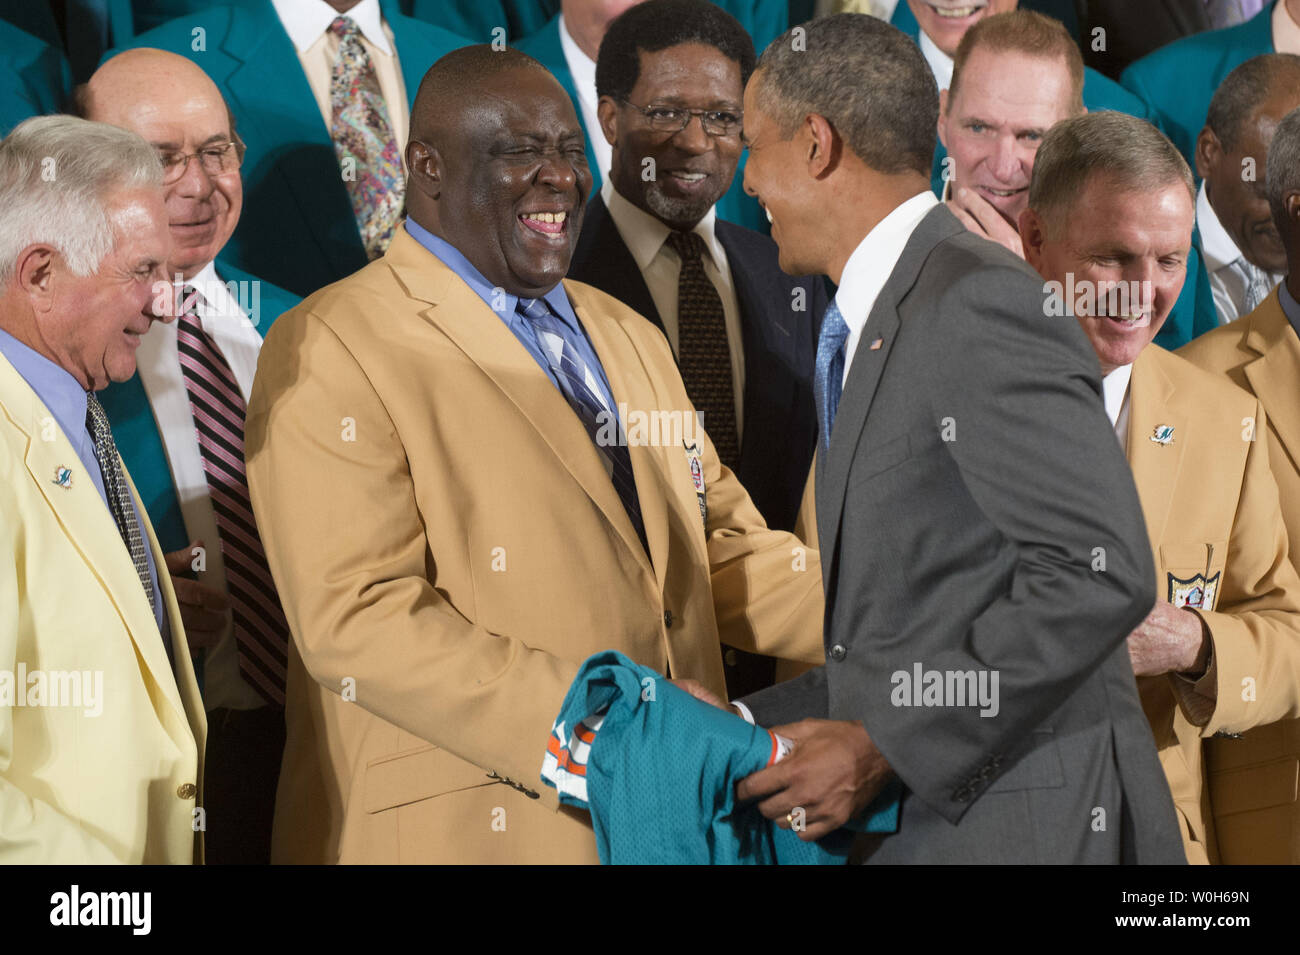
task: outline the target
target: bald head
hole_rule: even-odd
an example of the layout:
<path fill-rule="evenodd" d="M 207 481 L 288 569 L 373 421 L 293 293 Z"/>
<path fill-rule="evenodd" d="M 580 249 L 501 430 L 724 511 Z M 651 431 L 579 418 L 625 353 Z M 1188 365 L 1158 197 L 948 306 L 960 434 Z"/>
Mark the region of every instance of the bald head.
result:
<path fill-rule="evenodd" d="M 410 136 L 428 141 L 439 135 L 459 130 L 461 123 L 472 117 L 484 98 L 492 98 L 497 90 L 516 70 L 530 75 L 536 81 L 544 77 L 563 91 L 559 84 L 540 62 L 515 48 L 495 49 L 490 45 L 481 44 L 456 49 L 436 61 L 422 79 L 411 111 Z"/>
<path fill-rule="evenodd" d="M 181 56 L 152 48 L 127 50 L 105 62 L 78 93 L 78 111 L 85 118 L 132 130 L 158 149 L 161 156 L 200 156 L 167 168 L 166 201 L 173 242 L 169 271 L 190 278 L 215 258 L 234 232 L 242 205 L 242 188 L 236 156 L 242 158 L 243 145 L 226 146 L 236 140 L 230 112 L 216 85 L 196 64 Z"/>

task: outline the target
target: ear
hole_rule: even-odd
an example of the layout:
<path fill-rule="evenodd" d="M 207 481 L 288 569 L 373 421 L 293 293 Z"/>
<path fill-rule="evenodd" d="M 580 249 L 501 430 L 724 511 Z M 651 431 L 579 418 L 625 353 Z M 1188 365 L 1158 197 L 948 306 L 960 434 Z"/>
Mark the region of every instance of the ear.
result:
<path fill-rule="evenodd" d="M 949 99 L 949 91 L 946 89 L 940 92 L 940 100 L 937 124 L 937 130 L 938 138 L 940 142 L 946 150 L 948 149 L 947 134 L 947 115 Z"/>
<path fill-rule="evenodd" d="M 597 106 L 598 119 L 601 131 L 609 145 L 613 146 L 616 142 L 618 129 L 618 105 L 612 97 L 602 96 L 599 100 Z"/>
<path fill-rule="evenodd" d="M 1289 224 L 1293 233 L 1300 231 L 1300 192 L 1288 192 L 1283 199 L 1283 204 Z"/>
<path fill-rule="evenodd" d="M 441 155 L 435 148 L 420 140 L 412 138 L 408 143 L 405 153 L 406 163 L 410 173 L 410 180 L 419 190 L 434 199 L 439 199 L 443 174 Z"/>
<path fill-rule="evenodd" d="M 56 273 L 63 260 L 51 246 L 37 243 L 22 250 L 17 259 L 15 271 L 15 280 L 25 295 L 29 298 L 35 311 L 40 312 L 48 311 L 52 305 L 56 287 Z"/>
<path fill-rule="evenodd" d="M 1031 208 L 1026 208 L 1019 216 L 1018 227 L 1027 263 L 1037 271 L 1043 259 L 1043 249 L 1045 241 L 1045 226 L 1037 212 Z"/>
<path fill-rule="evenodd" d="M 1223 156 L 1223 147 L 1217 136 L 1209 127 L 1204 126 L 1197 138 L 1194 155 L 1196 169 L 1198 177 L 1202 179 L 1208 179 L 1216 169 Z"/>
<path fill-rule="evenodd" d="M 841 143 L 840 138 L 833 126 L 826 118 L 817 114 L 810 114 L 804 121 L 800 134 L 802 140 L 801 147 L 805 154 L 809 172 L 813 178 L 820 178 L 832 169 L 838 162 Z"/>

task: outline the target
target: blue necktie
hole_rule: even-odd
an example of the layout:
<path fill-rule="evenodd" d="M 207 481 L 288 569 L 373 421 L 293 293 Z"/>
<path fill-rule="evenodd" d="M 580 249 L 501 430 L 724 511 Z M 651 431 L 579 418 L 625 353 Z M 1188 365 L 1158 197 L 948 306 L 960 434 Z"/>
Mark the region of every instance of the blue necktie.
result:
<path fill-rule="evenodd" d="M 609 435 L 607 423 L 616 412 L 606 406 L 595 390 L 595 377 L 572 344 L 570 334 L 543 299 L 520 299 L 517 310 L 533 327 L 537 340 L 563 395 L 579 418 L 596 448 L 608 463 L 612 482 L 641 541 L 646 546 L 645 532 L 629 453 L 625 444 L 618 442 L 610 443 L 599 438 L 602 429 Z M 621 424 L 614 433 L 621 436 Z"/>
<path fill-rule="evenodd" d="M 815 391 L 822 448 L 828 448 L 832 429 L 841 395 L 845 362 L 844 345 L 850 332 L 836 303 L 832 300 L 823 318 L 819 336 L 815 367 Z"/>

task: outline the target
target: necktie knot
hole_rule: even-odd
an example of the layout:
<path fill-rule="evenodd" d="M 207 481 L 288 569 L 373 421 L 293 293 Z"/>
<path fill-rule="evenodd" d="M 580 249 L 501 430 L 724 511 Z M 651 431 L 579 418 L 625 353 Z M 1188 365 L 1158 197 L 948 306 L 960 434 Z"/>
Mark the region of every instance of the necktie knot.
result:
<path fill-rule="evenodd" d="M 345 40 L 352 37 L 359 37 L 360 30 L 355 21 L 349 17 L 343 16 L 339 16 L 332 21 L 329 28 L 330 32 Z"/>
<path fill-rule="evenodd" d="M 667 238 L 668 244 L 677 252 L 684 264 L 701 261 L 705 248 L 702 237 L 694 232 L 672 231 Z"/>

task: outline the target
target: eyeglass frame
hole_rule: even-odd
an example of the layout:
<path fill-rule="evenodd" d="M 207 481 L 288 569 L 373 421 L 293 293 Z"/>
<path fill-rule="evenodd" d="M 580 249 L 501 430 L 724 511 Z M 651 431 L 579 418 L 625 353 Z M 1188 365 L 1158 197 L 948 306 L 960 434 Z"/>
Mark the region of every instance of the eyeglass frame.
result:
<path fill-rule="evenodd" d="M 621 98 L 617 101 L 636 110 L 646 119 L 648 125 L 657 132 L 674 136 L 686 129 L 692 118 L 698 116 L 704 133 L 714 139 L 739 135 L 743 128 L 743 110 L 734 111 L 737 118 L 737 127 L 734 132 L 712 132 L 705 124 L 705 118 L 708 113 L 733 112 L 728 110 L 707 110 L 665 105 L 640 106 L 625 98 Z M 676 130 L 655 129 L 649 113 L 653 110 L 669 110 L 685 114 L 685 118 Z"/>
<path fill-rule="evenodd" d="M 231 139 L 224 142 L 210 143 L 192 153 L 170 152 L 166 155 L 180 157 L 172 165 L 180 170 L 175 175 L 169 178 L 167 163 L 163 161 L 164 150 L 157 149 L 160 163 L 163 167 L 163 185 L 171 185 L 183 178 L 187 172 L 191 161 L 196 158 L 200 158 L 200 168 L 210 177 L 225 175 L 240 171 L 246 150 L 246 146 L 238 136 L 234 135 Z M 223 154 L 229 152 L 230 148 L 234 148 L 235 166 L 231 169 L 213 173 L 202 166 L 202 155 L 206 150 L 221 149 Z"/>

